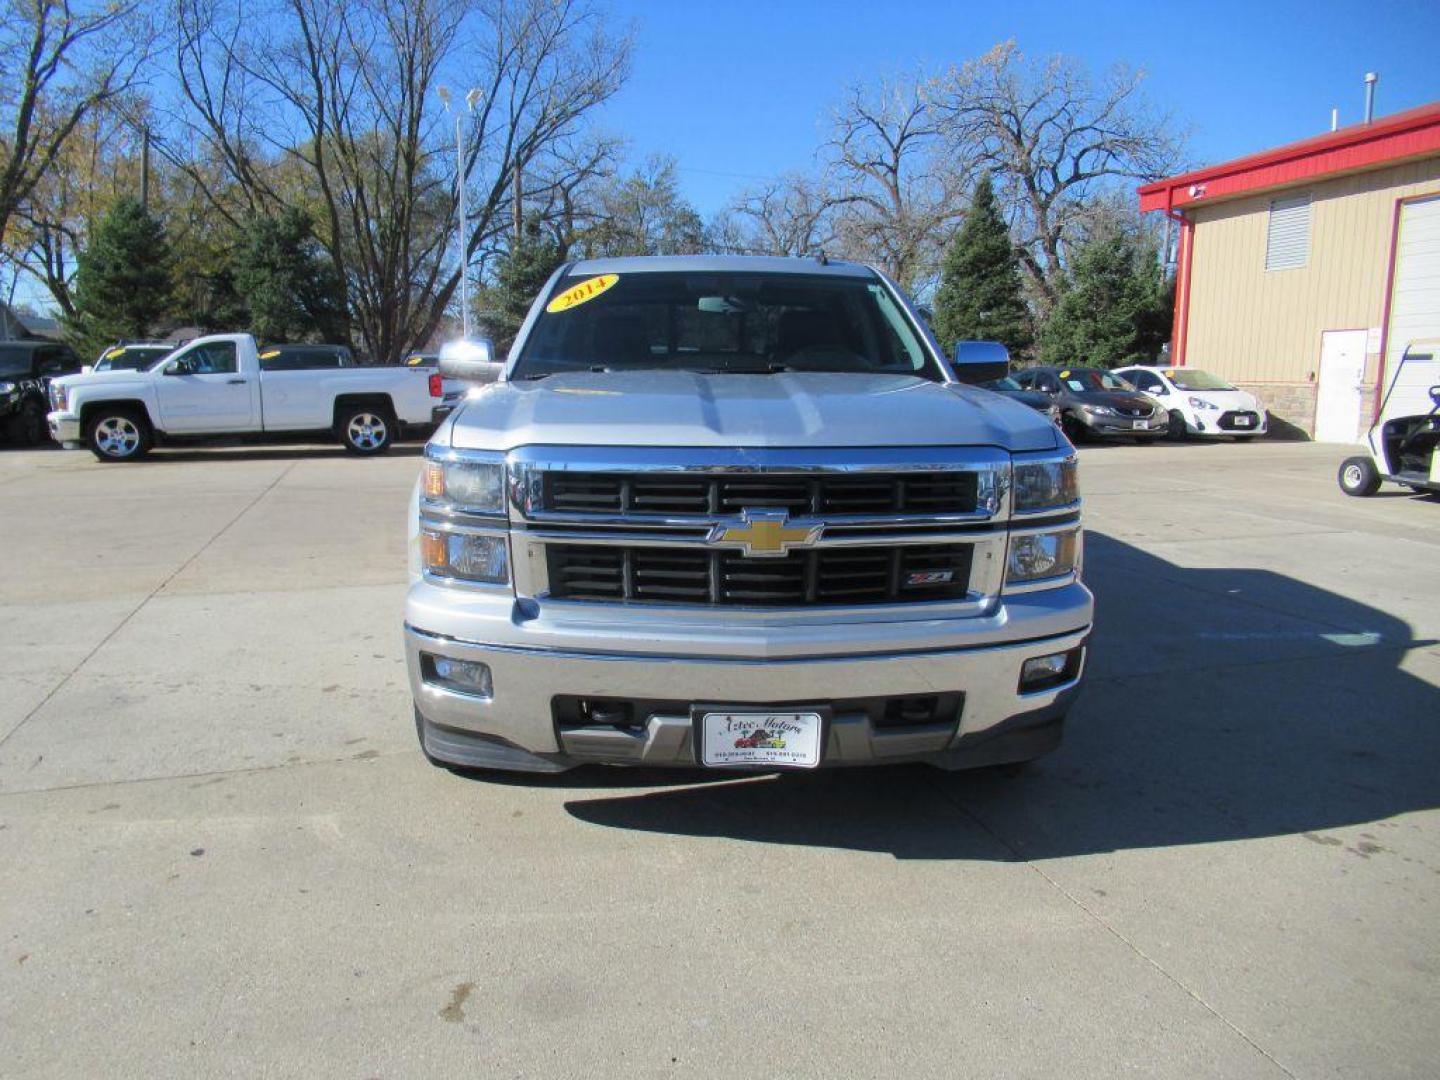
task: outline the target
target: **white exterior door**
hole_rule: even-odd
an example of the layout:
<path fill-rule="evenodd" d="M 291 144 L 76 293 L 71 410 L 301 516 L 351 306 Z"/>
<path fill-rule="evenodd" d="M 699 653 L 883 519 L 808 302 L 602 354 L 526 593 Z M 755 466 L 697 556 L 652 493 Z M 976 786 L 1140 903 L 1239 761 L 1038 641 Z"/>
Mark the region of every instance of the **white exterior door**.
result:
<path fill-rule="evenodd" d="M 1388 331 L 1384 383 L 1380 390 L 1386 400 L 1385 417 L 1429 412 L 1431 405 L 1427 390 L 1435 382 L 1440 351 L 1427 345 L 1414 351 L 1403 366 L 1401 362 L 1411 342 L 1440 337 L 1440 196 L 1402 204 L 1396 245 Z M 1418 354 L 1430 357 L 1428 362 L 1413 359 Z"/>
<path fill-rule="evenodd" d="M 237 432 L 258 430 L 258 386 L 255 379 L 239 372 L 236 344 L 230 340 L 198 344 L 178 353 L 165 364 L 155 382 L 163 430 L 175 433 Z"/>
<path fill-rule="evenodd" d="M 1317 442 L 1356 443 L 1360 437 L 1361 409 L 1368 331 L 1362 330 L 1323 331 L 1317 397 L 1315 438 Z"/>

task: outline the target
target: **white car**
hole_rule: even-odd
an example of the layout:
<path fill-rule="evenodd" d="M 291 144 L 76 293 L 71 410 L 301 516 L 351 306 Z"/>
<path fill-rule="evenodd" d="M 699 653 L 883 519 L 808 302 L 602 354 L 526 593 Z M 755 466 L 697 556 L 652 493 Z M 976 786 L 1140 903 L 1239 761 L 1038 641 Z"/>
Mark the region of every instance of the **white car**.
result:
<path fill-rule="evenodd" d="M 1203 370 L 1187 367 L 1155 367 L 1134 366 L 1117 369 L 1115 373 L 1164 404 L 1170 416 L 1170 434 L 1177 437 L 1200 436 L 1233 436 L 1243 439 L 1264 435 L 1267 429 L 1267 411 L 1258 398 Z"/>

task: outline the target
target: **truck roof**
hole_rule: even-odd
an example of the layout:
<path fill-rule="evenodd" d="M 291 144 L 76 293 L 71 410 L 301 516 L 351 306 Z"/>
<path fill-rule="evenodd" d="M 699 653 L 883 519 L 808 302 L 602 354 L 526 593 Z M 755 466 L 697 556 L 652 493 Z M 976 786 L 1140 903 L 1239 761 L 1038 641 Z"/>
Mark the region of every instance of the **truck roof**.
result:
<path fill-rule="evenodd" d="M 813 258 L 765 256 L 711 255 L 683 255 L 679 256 L 643 256 L 585 259 L 574 263 L 568 271 L 572 274 L 630 274 L 650 272 L 717 273 L 781 273 L 864 278 L 875 278 L 875 272 L 863 264 Z"/>

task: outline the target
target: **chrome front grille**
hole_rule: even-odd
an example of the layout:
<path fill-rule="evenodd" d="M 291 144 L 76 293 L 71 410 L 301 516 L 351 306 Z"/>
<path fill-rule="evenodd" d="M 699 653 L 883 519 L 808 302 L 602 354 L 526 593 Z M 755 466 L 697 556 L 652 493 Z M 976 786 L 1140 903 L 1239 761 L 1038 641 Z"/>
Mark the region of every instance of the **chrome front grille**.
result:
<path fill-rule="evenodd" d="M 783 557 L 759 559 L 716 549 L 572 544 L 548 544 L 546 550 L 551 595 L 555 598 L 650 603 L 684 603 L 723 606 L 805 606 L 878 604 L 960 599 L 967 596 L 973 547 L 967 544 L 845 546 L 792 552 Z"/>
<path fill-rule="evenodd" d="M 812 517 L 881 514 L 974 513 L 977 504 L 978 474 L 973 472 L 897 473 L 822 476 L 772 475 L 643 474 L 564 471 L 545 473 L 541 509 L 550 513 L 688 515 L 736 514 L 748 509 L 785 510 L 791 517 Z"/>
<path fill-rule="evenodd" d="M 1006 542 L 1010 461 L 1006 452 L 988 448 L 848 448 L 843 450 L 526 447 L 509 454 L 512 545 L 518 595 L 544 600 L 699 607 L 809 610 L 932 602 L 949 605 L 956 614 L 980 613 L 999 592 Z"/>

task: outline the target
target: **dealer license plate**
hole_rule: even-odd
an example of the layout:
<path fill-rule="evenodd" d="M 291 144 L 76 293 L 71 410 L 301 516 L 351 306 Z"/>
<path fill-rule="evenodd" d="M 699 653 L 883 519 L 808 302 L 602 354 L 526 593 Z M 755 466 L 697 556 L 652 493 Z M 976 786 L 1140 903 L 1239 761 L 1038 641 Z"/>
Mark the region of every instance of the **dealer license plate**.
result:
<path fill-rule="evenodd" d="M 1234 418 L 1235 425 L 1238 427 L 1247 427 L 1251 426 L 1251 418 L 1247 416 L 1238 416 Z"/>
<path fill-rule="evenodd" d="M 1137 420 L 1133 422 L 1133 429 L 1138 430 L 1148 430 L 1150 425 L 1149 421 L 1145 420 Z"/>
<path fill-rule="evenodd" d="M 823 727 L 821 714 L 812 712 L 705 712 L 700 718 L 701 763 L 706 766 L 775 765 L 798 767 L 814 767 L 819 764 Z"/>

